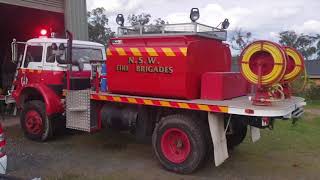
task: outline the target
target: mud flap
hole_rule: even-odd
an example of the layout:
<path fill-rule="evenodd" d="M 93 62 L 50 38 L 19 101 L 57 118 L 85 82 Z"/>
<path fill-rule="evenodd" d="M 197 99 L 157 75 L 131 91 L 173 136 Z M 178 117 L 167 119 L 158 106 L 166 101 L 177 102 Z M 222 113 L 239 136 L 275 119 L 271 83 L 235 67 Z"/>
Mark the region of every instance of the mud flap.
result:
<path fill-rule="evenodd" d="M 213 113 L 209 112 L 208 115 L 208 120 L 211 136 L 213 143 L 214 149 L 214 153 L 215 165 L 218 166 L 222 164 L 229 156 L 228 154 L 227 143 L 224 126 L 224 118 L 223 114 Z"/>
<path fill-rule="evenodd" d="M 256 127 L 250 126 L 251 138 L 251 139 L 253 143 L 257 142 L 260 138 L 261 137 L 260 133 L 260 129 Z"/>

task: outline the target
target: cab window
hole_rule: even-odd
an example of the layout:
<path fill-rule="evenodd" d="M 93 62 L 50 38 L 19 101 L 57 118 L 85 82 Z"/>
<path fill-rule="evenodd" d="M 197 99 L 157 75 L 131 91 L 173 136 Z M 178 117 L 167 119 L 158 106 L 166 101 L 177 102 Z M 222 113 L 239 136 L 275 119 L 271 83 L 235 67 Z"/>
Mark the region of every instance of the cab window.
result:
<path fill-rule="evenodd" d="M 40 62 L 42 61 L 42 57 L 43 47 L 39 45 L 31 46 L 33 45 L 28 45 L 27 48 L 24 64 L 25 69 L 26 68 L 30 62 Z"/>
<path fill-rule="evenodd" d="M 54 54 L 53 53 L 52 47 L 50 46 L 48 46 L 47 49 L 47 53 L 46 62 L 50 63 L 54 63 L 55 62 L 55 58 L 56 58 Z"/>
<path fill-rule="evenodd" d="M 97 49 L 93 47 L 73 47 L 72 50 L 72 62 L 77 62 L 81 61 L 83 63 L 89 63 L 90 60 L 103 60 L 103 56 L 102 51 L 101 49 Z M 65 60 L 66 56 L 67 48 L 65 50 L 65 54 L 63 54 L 60 58 L 60 59 Z"/>
<path fill-rule="evenodd" d="M 101 60 L 103 59 L 102 55 L 102 51 L 101 49 L 87 48 L 73 47 L 72 52 L 72 60 L 76 62 L 81 61 L 84 63 L 89 63 L 90 60 Z"/>

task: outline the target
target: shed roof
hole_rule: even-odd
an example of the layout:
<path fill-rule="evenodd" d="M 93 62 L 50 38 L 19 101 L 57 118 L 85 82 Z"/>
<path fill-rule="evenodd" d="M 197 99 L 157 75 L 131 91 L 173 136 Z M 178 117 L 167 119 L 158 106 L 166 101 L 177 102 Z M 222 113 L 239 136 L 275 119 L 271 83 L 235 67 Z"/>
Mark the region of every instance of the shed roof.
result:
<path fill-rule="evenodd" d="M 307 72 L 308 75 L 311 76 L 320 76 L 320 59 L 318 60 L 309 60 L 305 61 L 305 65 Z"/>
<path fill-rule="evenodd" d="M 320 78 L 320 59 L 318 60 L 309 60 L 305 61 L 305 65 L 307 73 L 308 74 L 310 78 Z M 232 62 L 232 68 L 231 66 L 232 71 L 237 72 L 241 71 L 239 70 L 239 66 L 238 61 L 236 57 L 233 57 Z"/>

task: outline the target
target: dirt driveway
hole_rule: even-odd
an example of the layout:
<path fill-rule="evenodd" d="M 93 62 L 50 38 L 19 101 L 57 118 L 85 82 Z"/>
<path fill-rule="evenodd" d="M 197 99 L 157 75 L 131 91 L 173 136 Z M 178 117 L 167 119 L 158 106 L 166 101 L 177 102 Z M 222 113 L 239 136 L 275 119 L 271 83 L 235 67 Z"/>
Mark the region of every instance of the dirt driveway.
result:
<path fill-rule="evenodd" d="M 318 179 L 320 176 L 320 159 L 318 146 L 311 146 L 305 150 L 294 148 L 287 149 L 281 146 L 281 136 L 270 131 L 263 133 L 264 138 L 256 144 L 251 144 L 248 139 L 236 149 L 226 163 L 216 169 L 212 163 L 208 163 L 204 168 L 191 175 L 180 175 L 164 171 L 153 155 L 151 145 L 141 144 L 136 143 L 129 134 L 104 131 L 99 133 L 93 134 L 80 133 L 67 135 L 46 143 L 38 143 L 27 140 L 23 135 L 19 126 L 12 126 L 5 129 L 7 138 L 8 170 L 8 174 L 20 177 L 30 178 L 39 177 L 43 179 L 167 179 L 251 179 Z"/>

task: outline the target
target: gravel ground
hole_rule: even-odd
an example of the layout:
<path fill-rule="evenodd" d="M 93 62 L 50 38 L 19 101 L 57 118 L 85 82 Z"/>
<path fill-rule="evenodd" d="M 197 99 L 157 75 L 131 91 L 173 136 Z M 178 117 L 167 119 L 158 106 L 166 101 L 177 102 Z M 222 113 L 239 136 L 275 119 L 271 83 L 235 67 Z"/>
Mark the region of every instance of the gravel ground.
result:
<path fill-rule="evenodd" d="M 204 168 L 191 175 L 180 175 L 165 171 L 157 161 L 153 155 L 151 145 L 141 144 L 136 143 L 130 134 L 105 131 L 93 134 L 81 133 L 74 133 L 58 137 L 54 140 L 44 143 L 39 143 L 31 141 L 25 138 L 19 126 L 14 124 L 18 123 L 18 118 L 12 118 L 14 123 L 5 121 L 5 131 L 7 139 L 7 145 L 6 149 L 8 156 L 8 174 L 14 176 L 30 179 L 36 177 L 40 177 L 43 179 L 156 179 L 220 179 L 318 179 L 320 174 L 319 169 L 311 164 L 319 164 L 319 157 L 315 158 L 313 153 L 302 152 L 296 157 L 275 152 L 271 153 L 266 153 L 260 152 L 251 153 L 250 150 L 254 150 L 255 146 L 249 143 L 248 140 L 241 145 L 232 153 L 230 158 L 220 167 L 214 167 L 213 163 L 207 163 Z M 298 163 L 301 159 L 311 162 L 305 166 Z"/>

